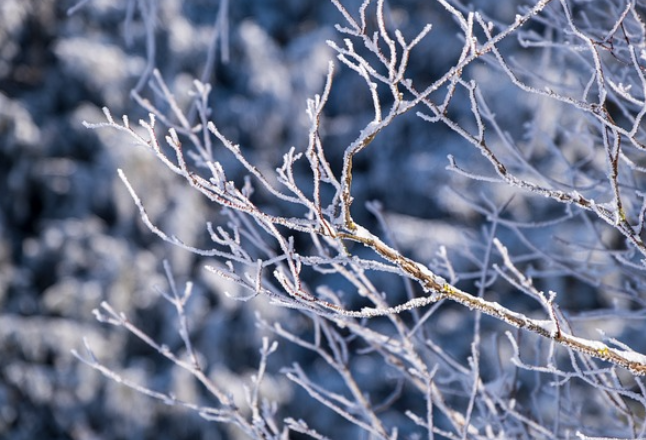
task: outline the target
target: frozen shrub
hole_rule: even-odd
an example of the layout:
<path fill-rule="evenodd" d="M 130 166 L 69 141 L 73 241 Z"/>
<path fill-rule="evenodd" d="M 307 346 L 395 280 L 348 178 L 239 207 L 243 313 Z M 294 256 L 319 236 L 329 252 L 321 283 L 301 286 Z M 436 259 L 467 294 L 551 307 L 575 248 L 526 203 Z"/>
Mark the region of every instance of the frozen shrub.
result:
<path fill-rule="evenodd" d="M 163 166 L 217 208 L 205 226 L 208 244 L 184 243 L 180 230 L 169 232 L 146 213 L 145 198 L 122 171 L 118 172 L 147 226 L 155 235 L 206 262 L 211 277 L 220 278 L 232 298 L 219 298 L 218 329 L 205 330 L 199 325 L 217 325 L 192 305 L 207 293 L 202 282 L 177 286 L 170 265 L 165 264 L 168 286 L 159 293 L 176 311 L 177 336 L 158 342 L 108 302 L 95 313 L 100 320 L 126 329 L 200 384 L 200 391 L 147 385 L 130 379 L 102 364 L 89 347 L 79 358 L 108 377 L 169 404 L 185 406 L 206 419 L 232 425 L 247 438 L 291 438 L 296 432 L 312 438 L 642 438 L 646 435 L 644 383 L 646 360 L 643 334 L 646 245 L 643 241 L 646 134 L 642 118 L 646 112 L 646 41 L 643 8 L 634 1 L 541 0 L 490 11 L 452 0 L 406 4 L 364 1 L 360 6 L 332 0 L 338 23 L 328 45 L 336 56 L 318 93 L 301 104 L 291 101 L 315 82 L 300 71 L 309 67 L 284 54 L 254 23 L 239 24 L 241 47 L 247 46 L 251 99 L 226 97 L 205 76 L 192 82 L 188 102 L 158 69 L 145 76 L 150 88 L 137 87 L 132 95 L 150 115 L 133 126 L 127 117 L 117 119 L 105 108 L 106 122 L 86 125 L 119 131 L 154 154 Z M 222 1 L 207 59 L 212 69 L 216 52 L 230 57 L 227 37 L 229 4 Z M 237 341 L 229 359 L 219 360 L 209 343 L 225 332 Z M 227 310 L 247 316 L 254 310 L 258 330 L 227 321 Z M 235 385 L 221 364 L 256 369 Z M 248 134 L 219 122 L 218 115 L 228 123 L 238 114 Z M 299 108 L 305 109 L 308 127 L 306 137 L 301 134 Z M 145 22 L 153 22 L 153 10 L 137 2 Z M 228 114 L 218 108 L 224 101 L 232 106 Z M 245 303 L 236 308 L 225 304 L 236 299 Z"/>

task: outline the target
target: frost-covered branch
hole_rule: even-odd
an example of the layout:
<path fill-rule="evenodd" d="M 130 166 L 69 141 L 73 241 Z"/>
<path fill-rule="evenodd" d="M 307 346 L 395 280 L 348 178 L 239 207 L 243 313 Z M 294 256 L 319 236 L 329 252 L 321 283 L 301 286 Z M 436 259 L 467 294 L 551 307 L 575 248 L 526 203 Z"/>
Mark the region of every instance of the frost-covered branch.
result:
<path fill-rule="evenodd" d="M 233 297 L 242 301 L 268 299 L 272 305 L 296 310 L 310 327 L 306 337 L 289 324 L 272 324 L 259 315 L 259 326 L 316 357 L 335 378 L 333 390 L 296 362 L 282 373 L 326 409 L 373 438 L 398 438 L 398 427 L 380 416 L 380 410 L 393 407 L 408 386 L 425 399 L 424 411 L 403 411 L 430 438 L 493 438 L 497 435 L 557 438 L 565 431 L 561 407 L 551 429 L 516 407 L 516 379 L 503 373 L 488 381 L 483 372 L 495 354 L 484 356 L 483 330 L 490 316 L 496 324 L 517 329 L 506 344 L 492 342 L 512 360 L 516 374 L 534 373 L 555 383 L 537 383 L 536 389 L 555 391 L 567 401 L 574 378 L 600 391 L 618 413 L 631 420 L 629 429 L 636 434 L 645 430 L 621 399 L 630 398 L 646 407 L 642 394 L 628 392 L 619 377 L 626 373 L 642 388 L 641 375 L 646 375 L 646 356 L 611 337 L 594 337 L 573 322 L 586 319 L 585 311 L 559 303 L 575 293 L 574 282 L 609 293 L 627 309 L 646 306 L 643 296 L 646 249 L 642 236 L 646 205 L 644 190 L 646 79 L 643 59 L 646 30 L 634 1 L 619 8 L 610 0 L 611 18 L 592 7 L 588 13 L 567 0 L 542 0 L 520 9 L 511 24 L 487 18 L 484 13 L 447 0 L 437 2 L 461 33 L 451 66 L 425 82 L 409 75 L 417 51 L 434 38 L 431 24 L 406 34 L 390 25 L 386 1 L 362 2 L 358 19 L 338 0 L 331 0 L 345 22 L 335 27 L 344 40 L 327 42 L 336 53 L 339 65 L 330 62 L 321 92 L 303 104 L 309 125 L 304 145 L 285 147 L 274 164 L 258 163 L 250 146 L 237 144 L 211 112 L 211 86 L 195 80 L 191 91 L 196 118 L 189 118 L 158 70 L 152 73 L 151 88 L 163 106 L 136 95 L 136 99 L 151 115 L 135 129 L 125 116 L 118 123 L 105 108 L 106 122 L 85 125 L 121 131 L 220 211 L 223 222 L 205 224 L 210 242 L 199 249 L 168 233 L 147 214 L 145 198 L 121 169 L 119 173 L 145 225 L 162 240 L 199 256 L 211 258 L 207 270 L 246 291 Z M 451 200 L 486 220 L 489 227 L 465 248 L 450 251 L 439 246 L 432 264 L 395 244 L 395 235 L 386 231 L 386 215 L 374 204 L 357 206 L 357 161 L 376 150 L 385 131 L 412 118 L 427 129 L 450 134 L 448 167 L 455 197 Z M 227 411 L 233 405 L 226 394 L 206 379 L 191 340 L 184 311 L 192 289 L 180 293 L 169 276 L 171 292 L 163 295 L 179 316 L 179 331 L 190 360 L 181 360 L 105 303 L 99 319 L 126 329 L 171 362 L 195 376 Z M 334 97 L 336 76 L 344 69 L 357 76 L 364 89 L 369 113 L 355 128 L 351 140 L 340 147 L 326 138 L 326 107 Z M 216 415 L 262 438 L 272 438 L 289 429 L 317 438 L 326 438 L 305 421 L 287 417 L 279 428 L 261 407 L 260 384 L 276 347 L 263 338 L 260 367 L 246 392 L 251 421 L 239 415 Z M 466 353 L 454 354 L 437 342 L 433 323 L 453 303 L 464 315 L 475 316 Z M 387 398 L 372 400 L 358 371 L 361 359 L 371 363 L 373 355 L 393 373 L 397 386 Z M 556 288 L 538 286 L 551 276 L 567 279 Z M 395 277 L 404 294 L 382 284 L 384 277 Z M 108 372 L 90 355 L 85 362 L 104 373 Z M 517 57 L 510 47 L 536 51 Z M 378 218 L 377 227 L 369 224 L 367 212 Z M 394 173 L 383 177 L 394 183 L 402 177 Z M 441 234 L 429 228 L 424 233 L 439 239 Z M 469 265 L 459 263 L 456 255 L 466 256 Z M 528 349 L 537 361 L 524 361 Z M 520 340 L 533 337 L 531 349 Z M 496 89 L 501 81 L 512 91 Z M 515 197 L 521 207 L 512 212 Z M 511 112 L 505 106 L 524 106 Z M 517 299 L 531 299 L 531 306 Z"/>

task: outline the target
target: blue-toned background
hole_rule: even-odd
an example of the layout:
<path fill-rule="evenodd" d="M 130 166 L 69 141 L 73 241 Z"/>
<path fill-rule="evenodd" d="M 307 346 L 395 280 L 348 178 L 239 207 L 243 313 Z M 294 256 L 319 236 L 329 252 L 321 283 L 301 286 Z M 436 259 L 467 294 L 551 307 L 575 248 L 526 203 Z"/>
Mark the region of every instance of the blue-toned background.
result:
<path fill-rule="evenodd" d="M 189 308 L 194 339 L 214 380 L 242 399 L 242 383 L 254 373 L 263 331 L 256 326 L 256 311 L 269 321 L 286 321 L 298 328 L 300 315 L 268 305 L 261 297 L 247 303 L 234 302 L 223 294 L 238 289 L 202 269 L 210 261 L 166 245 L 145 228 L 132 201 L 115 172 L 122 167 L 158 226 L 194 246 L 208 245 L 204 222 L 218 218 L 218 211 L 168 171 L 146 151 L 112 131 L 86 129 L 81 122 L 103 122 L 101 107 L 108 106 L 115 118 L 127 113 L 132 121 L 147 116 L 129 97 L 147 68 L 145 29 L 138 11 L 128 20 L 129 1 L 93 0 L 68 17 L 73 1 L 1 0 L 0 5 L 0 437 L 10 440 L 51 439 L 197 439 L 242 438 L 237 431 L 208 422 L 187 410 L 166 406 L 100 376 L 69 354 L 72 349 L 82 350 L 84 336 L 104 364 L 151 388 L 175 393 L 180 398 L 209 404 L 209 397 L 190 377 L 123 332 L 95 321 L 92 311 L 104 300 L 128 314 L 137 325 L 173 348 L 181 348 L 172 308 L 161 300 L 154 287 L 166 289 L 161 260 L 168 258 L 179 284 L 192 279 L 196 292 Z M 213 119 L 224 134 L 239 143 L 260 170 L 273 170 L 289 147 L 303 148 L 307 143 L 306 99 L 322 91 L 329 61 L 335 56 L 325 40 L 341 41 L 333 26 L 343 20 L 340 13 L 326 1 L 231 1 L 227 15 L 228 41 L 217 45 L 212 70 L 206 67 L 219 5 L 215 0 L 163 0 L 147 2 L 157 7 L 154 62 L 182 105 L 188 106 L 192 79 L 198 77 L 213 85 Z M 400 250 L 426 263 L 434 259 L 441 243 L 454 250 L 456 268 L 467 273 L 484 250 L 478 247 L 484 217 L 460 197 L 477 200 L 481 190 L 470 181 L 445 171 L 448 153 L 477 168 L 480 154 L 439 125 L 431 125 L 410 114 L 387 128 L 355 164 L 355 219 L 368 226 L 379 227 L 363 204 L 374 199 L 380 202 Z M 415 51 L 408 73 L 420 84 L 430 83 L 454 63 L 461 49 L 457 26 L 436 1 L 390 1 L 387 18 L 409 38 L 429 22 L 435 23 L 431 35 Z M 315 379 L 334 388 L 336 378 L 302 351 L 283 343 L 271 359 L 264 395 L 280 405 L 280 414 L 306 419 L 333 438 L 353 438 L 351 430 L 280 374 L 280 367 L 299 361 Z M 324 124 L 325 150 L 337 171 L 343 151 L 372 116 L 372 102 L 362 79 L 339 64 Z M 431 332 L 449 353 L 463 360 L 470 354 L 470 339 L 461 337 L 474 318 L 464 309 L 450 306 L 433 322 Z M 512 133 L 519 134 L 534 103 L 519 100 L 498 78 L 482 71 L 481 82 L 495 88 L 500 119 Z M 562 301 L 590 311 L 604 299 L 573 279 L 552 285 L 578 287 Z M 387 395 L 390 384 L 380 376 L 382 366 L 367 358 L 359 375 L 373 396 Z M 513 22 L 517 2 L 472 2 L 503 22 Z M 394 303 L 406 297 L 400 279 L 377 278 Z M 469 102 L 458 96 L 451 116 L 468 124 Z M 514 216 L 529 218 L 528 207 L 517 199 L 509 207 Z M 232 178 L 240 178 L 241 166 L 228 159 L 222 160 Z M 504 202 L 511 196 L 501 189 L 489 189 L 488 199 Z M 533 310 L 523 297 L 511 299 L 511 304 Z M 629 331 L 621 325 L 606 328 L 611 335 Z M 412 422 L 401 416 L 402 433 Z M 353 12 L 359 7 L 356 2 L 343 2 Z M 403 406 L 424 405 L 412 398 Z M 531 211 L 538 219 L 550 211 Z"/>

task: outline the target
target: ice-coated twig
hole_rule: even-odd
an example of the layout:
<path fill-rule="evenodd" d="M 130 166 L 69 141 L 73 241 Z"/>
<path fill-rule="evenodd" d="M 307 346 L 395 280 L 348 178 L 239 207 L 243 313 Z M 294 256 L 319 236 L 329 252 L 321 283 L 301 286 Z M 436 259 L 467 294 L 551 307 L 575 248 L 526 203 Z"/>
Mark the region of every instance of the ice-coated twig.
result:
<path fill-rule="evenodd" d="M 593 388 L 615 420 L 625 420 L 626 432 L 643 435 L 646 425 L 624 400 L 646 407 L 642 375 L 646 374 L 646 357 L 613 336 L 589 336 L 580 324 L 603 316 L 559 307 L 558 303 L 581 283 L 603 298 L 617 301 L 605 310 L 614 317 L 641 318 L 636 310 L 643 307 L 646 199 L 643 195 L 646 99 L 645 34 L 636 1 L 573 8 L 569 0 L 538 0 L 520 9 L 511 23 L 495 20 L 457 0 L 438 0 L 439 10 L 452 19 L 459 36 L 450 66 L 421 81 L 411 76 L 410 63 L 436 29 L 429 23 L 412 30 L 394 28 L 385 0 L 363 1 L 355 18 L 341 0 L 330 0 L 344 23 L 336 26 L 343 40 L 328 42 L 338 61 L 329 63 L 324 87 L 304 104 L 309 123 L 306 143 L 281 149 L 272 165 L 258 163 L 245 145 L 237 145 L 211 109 L 211 85 L 204 79 L 193 83 L 191 107 L 198 117 L 184 110 L 160 71 L 152 70 L 150 87 L 160 104 L 145 98 L 140 86 L 132 96 L 151 115 L 134 128 L 126 116 L 119 122 L 104 108 L 105 122 L 85 126 L 117 130 L 144 148 L 224 214 L 205 228 L 211 241 L 205 250 L 187 245 L 155 224 L 144 208 L 145 194 L 140 195 L 121 169 L 118 173 L 147 227 L 161 239 L 199 256 L 213 257 L 206 270 L 242 288 L 230 297 L 242 301 L 266 297 L 272 306 L 289 309 L 297 319 L 271 324 L 259 313 L 259 327 L 312 354 L 323 369 L 337 380 L 333 389 L 297 362 L 282 372 L 323 408 L 371 438 L 391 439 L 400 434 L 384 415 L 410 391 L 426 402 L 423 410 L 403 409 L 420 436 L 451 438 L 559 438 L 569 435 L 581 408 L 564 408 L 574 402 L 572 382 Z M 397 241 L 378 202 L 365 205 L 385 233 L 370 229 L 358 204 L 355 169 L 358 157 L 380 146 L 378 139 L 409 114 L 422 126 L 439 125 L 454 137 L 444 145 L 453 179 L 472 184 L 453 187 L 449 201 L 431 193 L 433 200 L 466 205 L 469 215 L 481 216 L 488 224 L 466 249 L 439 248 L 430 266 Z M 291 430 L 320 440 L 327 437 L 308 422 L 287 417 L 276 423 L 277 408 L 263 400 L 261 382 L 267 374 L 277 346 L 262 338 L 259 366 L 245 390 L 248 417 L 204 374 L 189 327 L 186 305 L 192 291 L 190 282 L 182 292 L 165 263 L 169 289 L 160 293 L 174 308 L 187 361 L 150 337 L 107 303 L 94 313 L 101 321 L 123 328 L 201 381 L 223 408 L 212 409 L 181 403 L 208 419 L 237 424 L 252 438 L 285 439 Z M 333 101 L 337 79 L 344 71 L 355 75 L 364 89 L 368 115 L 347 144 L 338 146 L 326 136 L 326 104 Z M 368 390 L 360 369 L 373 360 L 396 384 L 385 398 Z M 487 341 L 483 329 L 491 321 L 517 329 L 514 336 Z M 227 33 L 219 14 L 204 72 L 212 71 L 217 41 Z M 509 290 L 526 294 L 540 306 L 537 315 L 505 297 Z M 447 315 L 457 309 L 475 310 L 473 322 L 446 325 Z M 104 368 L 89 348 L 82 360 L 117 382 L 126 380 Z M 532 396 L 523 400 L 518 378 L 527 371 L 536 379 Z M 445 337 L 470 341 L 470 351 L 448 350 Z M 511 124 L 500 109 L 530 99 L 527 108 L 519 108 Z M 146 395 L 175 403 L 171 395 L 126 383 Z M 550 277 L 568 278 L 556 289 L 538 284 Z M 512 55 L 509 46 L 525 49 L 534 64 Z M 531 413 L 548 397 L 556 408 Z M 387 277 L 404 280 L 405 290 L 382 280 Z M 535 198 L 545 203 L 545 211 L 533 212 Z M 471 266 L 466 270 L 455 256 L 465 256 Z M 229 2 L 222 1 L 218 13 L 226 15 Z M 440 234 L 430 228 L 423 233 L 438 239 Z M 623 381 L 626 375 L 634 382 L 634 391 Z M 397 151 L 408 154 L 405 138 Z M 518 212 L 509 207 L 520 198 Z M 393 174 L 386 179 L 410 181 Z M 503 82 L 508 90 L 491 86 Z M 540 419 L 555 413 L 553 421 Z"/>

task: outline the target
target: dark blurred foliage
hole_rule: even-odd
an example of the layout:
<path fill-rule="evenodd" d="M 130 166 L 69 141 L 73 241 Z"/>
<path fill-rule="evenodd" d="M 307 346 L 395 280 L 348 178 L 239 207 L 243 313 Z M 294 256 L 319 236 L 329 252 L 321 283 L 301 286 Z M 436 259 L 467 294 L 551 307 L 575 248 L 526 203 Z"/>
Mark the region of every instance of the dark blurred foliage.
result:
<path fill-rule="evenodd" d="M 235 430 L 202 420 L 193 413 L 164 405 L 98 375 L 72 357 L 70 349 L 82 350 L 82 338 L 86 336 L 103 362 L 153 389 L 168 390 L 209 405 L 209 397 L 194 382 L 144 345 L 95 321 L 92 312 L 103 300 L 124 311 L 149 334 L 172 348 L 181 348 L 172 309 L 160 300 L 154 288 L 166 289 L 160 262 L 168 258 L 179 281 L 194 280 L 196 293 L 188 315 L 193 319 L 194 339 L 217 381 L 236 388 L 255 371 L 262 332 L 255 324 L 254 313 L 262 310 L 267 319 L 289 319 L 296 332 L 307 334 L 309 324 L 283 310 L 274 310 L 260 299 L 240 304 L 225 298 L 224 292 L 235 288 L 200 269 L 207 261 L 163 244 L 144 227 L 130 198 L 116 177 L 116 168 L 124 168 L 157 224 L 191 244 L 205 245 L 204 222 L 221 215 L 144 152 L 113 133 L 86 130 L 81 121 L 102 122 L 101 106 L 108 106 L 114 115 L 146 116 L 129 97 L 147 67 L 145 29 L 137 11 L 128 19 L 129 1 L 92 0 L 70 17 L 66 14 L 73 1 L 1 0 L 0 5 L 0 437 L 10 440 L 49 439 L 205 439 L 240 438 Z M 202 78 L 213 85 L 213 118 L 225 134 L 240 145 L 260 168 L 274 169 L 290 146 L 303 147 L 307 142 L 306 99 L 321 91 L 332 52 L 324 41 L 340 39 L 333 27 L 342 17 L 328 1 L 231 0 L 228 15 L 230 60 L 223 62 L 221 46 L 213 70 L 204 70 L 218 8 L 217 0 L 158 0 L 154 62 L 182 104 L 187 104 L 192 78 Z M 446 128 L 429 125 L 411 113 L 385 129 L 369 152 L 356 158 L 355 170 L 356 219 L 366 225 L 378 225 L 363 203 L 377 198 L 398 225 L 397 237 L 403 250 L 424 261 L 432 259 L 435 242 L 427 233 L 430 227 L 445 228 L 441 236 L 459 248 L 471 239 L 460 226 L 478 227 L 483 218 L 465 208 L 455 193 L 478 195 L 468 183 L 456 183 L 445 169 L 448 151 L 459 159 L 478 154 L 455 141 Z M 427 22 L 437 23 L 429 39 L 440 44 L 419 45 L 408 71 L 421 84 L 432 82 L 456 60 L 462 45 L 455 36 L 459 29 L 437 2 L 405 0 L 388 2 L 390 21 L 408 37 L 420 31 Z M 370 96 L 361 78 L 339 67 L 323 124 L 327 152 L 333 167 L 338 171 L 344 148 L 357 136 L 356 130 L 372 117 Z M 316 378 L 334 388 L 338 379 L 307 353 L 283 343 L 271 361 L 266 395 L 281 404 L 281 413 L 307 418 L 330 429 L 338 419 L 328 411 L 321 413 L 304 391 L 294 389 L 278 371 L 297 360 Z M 450 353 L 463 360 L 470 354 L 469 342 L 455 343 L 473 320 L 468 314 L 450 323 L 454 312 L 436 322 L 432 331 L 444 336 Z M 378 363 L 368 355 L 359 367 L 367 391 L 377 398 L 385 398 L 396 384 L 369 380 Z M 513 22 L 517 2 L 473 2 L 498 20 Z M 391 292 L 394 301 L 405 296 L 401 282 L 384 277 L 382 290 Z M 240 179 L 241 167 L 224 157 L 232 179 Z M 345 424 L 334 438 L 354 438 Z M 403 396 L 402 408 L 425 404 Z M 357 11 L 360 1 L 347 1 L 348 10 Z M 451 108 L 456 119 L 469 108 Z M 453 193 L 438 189 L 454 182 Z M 517 116 L 528 109 L 509 110 Z M 598 299 L 589 296 L 591 310 Z M 468 257 L 461 268 L 469 269 Z"/>

